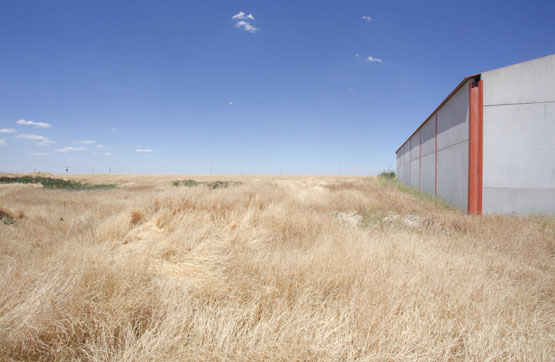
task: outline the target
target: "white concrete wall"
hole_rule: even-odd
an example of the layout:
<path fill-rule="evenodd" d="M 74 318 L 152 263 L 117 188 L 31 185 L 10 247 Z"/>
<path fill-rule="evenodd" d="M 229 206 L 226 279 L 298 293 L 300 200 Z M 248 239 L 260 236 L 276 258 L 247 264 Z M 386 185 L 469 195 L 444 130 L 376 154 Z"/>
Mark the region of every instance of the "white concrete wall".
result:
<path fill-rule="evenodd" d="M 411 172 L 410 177 L 410 186 L 416 189 L 419 189 L 420 155 L 420 131 L 418 131 L 410 138 L 410 145 L 411 149 L 410 154 L 411 155 L 410 160 L 411 160 L 410 167 Z"/>
<path fill-rule="evenodd" d="M 436 129 L 435 115 L 427 120 L 421 129 L 421 140 L 422 144 L 421 149 L 421 176 L 420 174 L 421 182 L 421 191 L 428 194 L 435 195 L 435 139 Z"/>
<path fill-rule="evenodd" d="M 410 169 L 411 171 L 410 164 L 411 159 L 410 144 L 410 140 L 401 146 L 397 154 L 397 170 L 396 172 L 398 181 L 404 184 L 410 184 Z"/>
<path fill-rule="evenodd" d="M 436 191 L 436 119 L 437 115 L 437 195 L 447 201 L 448 203 L 466 210 L 468 205 L 468 139 L 469 135 L 468 110 L 468 104 L 469 82 L 466 82 L 442 107 L 438 109 L 404 145 L 405 153 L 401 161 L 398 169 L 402 174 L 399 181 L 425 193 L 434 195 Z"/>
<path fill-rule="evenodd" d="M 548 214 L 555 214 L 555 55 L 545 57 L 483 73 L 484 101 L 483 117 L 484 127 L 483 150 L 483 213 Z"/>
<path fill-rule="evenodd" d="M 437 195 L 445 200 L 450 204 L 458 207 L 466 211 L 468 208 L 468 149 L 469 127 L 468 111 L 469 99 L 469 80 L 437 111 L 437 126 L 438 130 L 437 147 Z"/>

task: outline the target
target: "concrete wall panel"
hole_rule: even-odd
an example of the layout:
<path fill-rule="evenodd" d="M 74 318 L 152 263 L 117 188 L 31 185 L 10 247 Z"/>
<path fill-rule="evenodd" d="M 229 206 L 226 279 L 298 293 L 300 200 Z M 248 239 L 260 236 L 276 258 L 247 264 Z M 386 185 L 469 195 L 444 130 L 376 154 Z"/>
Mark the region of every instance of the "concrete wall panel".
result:
<path fill-rule="evenodd" d="M 423 156 L 421 160 L 421 191 L 428 194 L 435 195 L 435 152 L 426 156 Z"/>
<path fill-rule="evenodd" d="M 555 215 L 555 190 L 551 189 L 531 189 L 509 188 L 488 188 L 486 186 L 483 190 L 483 214 L 499 214 L 508 213 L 520 215 L 539 214 Z"/>
<path fill-rule="evenodd" d="M 529 104 L 484 107 L 483 172 L 483 187 L 540 188 L 550 188 L 555 189 L 555 103 L 533 103 Z"/>
<path fill-rule="evenodd" d="M 468 117 L 468 108 L 469 94 L 468 82 L 467 82 L 439 109 L 437 113 L 438 119 L 438 150 L 442 149 L 467 140 L 469 136 Z"/>
<path fill-rule="evenodd" d="M 433 116 L 429 119 L 428 119 L 421 129 L 422 136 L 421 137 L 422 146 L 421 148 L 422 156 L 428 155 L 435 152 L 435 116 Z"/>
<path fill-rule="evenodd" d="M 482 79 L 484 82 L 484 105 L 493 105 L 540 102 L 551 102 L 555 101 L 555 54 L 552 55 L 505 67 L 482 73 Z"/>
<path fill-rule="evenodd" d="M 413 161 L 420 158 L 420 131 L 418 131 L 411 137 L 410 142 L 410 153 L 411 155 L 410 160 Z"/>
<path fill-rule="evenodd" d="M 420 161 L 421 160 L 417 159 L 410 162 L 410 167 L 411 173 L 410 178 L 410 186 L 418 190 L 419 188 L 419 181 Z"/>
<path fill-rule="evenodd" d="M 453 146 L 442 150 L 438 152 L 437 177 L 438 177 L 437 186 L 438 195 L 449 203 L 464 210 L 468 210 L 468 140 Z"/>
<path fill-rule="evenodd" d="M 406 185 L 410 185 L 411 183 L 411 162 L 409 161 L 404 163 L 404 182 Z"/>

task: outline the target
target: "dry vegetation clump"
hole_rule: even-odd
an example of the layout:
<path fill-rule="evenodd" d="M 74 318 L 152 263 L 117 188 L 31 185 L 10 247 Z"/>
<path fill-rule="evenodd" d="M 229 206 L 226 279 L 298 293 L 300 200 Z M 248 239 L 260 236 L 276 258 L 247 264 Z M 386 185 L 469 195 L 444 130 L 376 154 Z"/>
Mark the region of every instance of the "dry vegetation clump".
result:
<path fill-rule="evenodd" d="M 175 176 L 117 176 L 76 177 L 77 182 L 119 183 L 113 190 L 72 191 L 50 190 L 19 184 L 0 185 L 1 210 L 19 210 L 26 215 L 10 225 L 0 224 L 0 360 L 271 360 L 551 360 L 555 354 L 555 298 L 554 219 L 549 217 L 469 216 L 433 201 L 420 200 L 396 187 L 393 182 L 379 182 L 376 178 L 286 177 L 247 177 L 225 180 L 234 184 L 233 188 L 174 187 Z M 201 182 L 214 183 L 217 179 L 196 176 Z"/>

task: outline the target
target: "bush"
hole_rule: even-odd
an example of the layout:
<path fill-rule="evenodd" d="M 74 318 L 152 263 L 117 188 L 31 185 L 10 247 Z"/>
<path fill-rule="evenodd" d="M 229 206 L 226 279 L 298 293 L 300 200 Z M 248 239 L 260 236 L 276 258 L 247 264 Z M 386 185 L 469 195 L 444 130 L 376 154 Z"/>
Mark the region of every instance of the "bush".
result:
<path fill-rule="evenodd" d="M 38 183 L 43 185 L 43 187 L 51 189 L 87 190 L 113 188 L 117 185 L 113 184 L 99 184 L 93 185 L 70 180 L 56 179 L 47 177 L 35 176 L 37 177 L 29 176 L 21 176 L 19 177 L 0 177 L 0 183 L 22 183 L 26 184 L 31 183 Z"/>
<path fill-rule="evenodd" d="M 388 179 L 395 179 L 396 175 L 394 171 L 390 171 L 391 170 L 387 171 L 383 171 L 379 174 L 379 178 L 380 177 Z"/>

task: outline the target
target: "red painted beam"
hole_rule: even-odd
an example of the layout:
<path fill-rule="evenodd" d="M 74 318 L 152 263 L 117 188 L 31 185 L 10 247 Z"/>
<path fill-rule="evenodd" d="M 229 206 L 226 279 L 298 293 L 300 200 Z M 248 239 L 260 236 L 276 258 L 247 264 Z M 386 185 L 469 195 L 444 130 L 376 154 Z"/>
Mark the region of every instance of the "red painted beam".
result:
<path fill-rule="evenodd" d="M 437 153 L 438 149 L 437 144 L 438 126 L 437 113 L 435 116 L 435 194 L 437 197 L 437 166 L 438 162 Z"/>
<path fill-rule="evenodd" d="M 469 85 L 469 159 L 468 182 L 468 214 L 479 215 L 482 213 L 482 182 L 483 160 L 483 80 L 478 81 L 472 81 Z"/>

